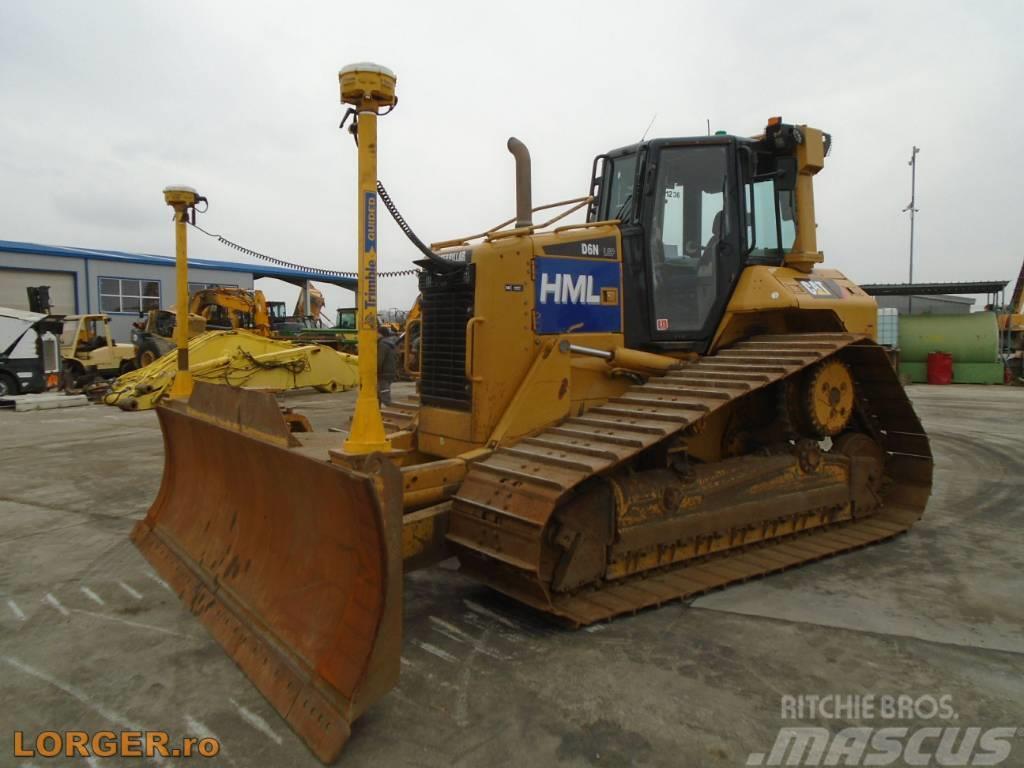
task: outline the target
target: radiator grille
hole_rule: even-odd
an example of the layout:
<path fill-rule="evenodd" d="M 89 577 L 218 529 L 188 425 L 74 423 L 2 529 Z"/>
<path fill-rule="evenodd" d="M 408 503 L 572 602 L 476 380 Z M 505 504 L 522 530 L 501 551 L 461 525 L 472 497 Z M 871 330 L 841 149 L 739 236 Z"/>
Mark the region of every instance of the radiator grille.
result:
<path fill-rule="evenodd" d="M 468 265 L 463 269 L 443 274 L 424 271 L 420 277 L 422 316 L 422 349 L 420 395 L 422 404 L 465 410 L 471 408 L 472 396 L 471 382 L 465 377 L 466 343 L 466 324 L 473 315 L 474 295 L 473 265 Z"/>

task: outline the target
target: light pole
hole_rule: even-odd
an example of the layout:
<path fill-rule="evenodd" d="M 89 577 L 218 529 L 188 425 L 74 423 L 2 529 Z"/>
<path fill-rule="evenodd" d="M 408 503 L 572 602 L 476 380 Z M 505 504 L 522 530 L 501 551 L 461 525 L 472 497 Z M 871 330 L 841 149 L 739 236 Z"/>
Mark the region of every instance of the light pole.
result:
<path fill-rule="evenodd" d="M 912 146 L 912 154 L 908 164 L 911 168 L 912 173 L 911 190 L 911 198 L 910 203 L 903 209 L 903 213 L 909 211 L 910 215 L 910 241 L 909 264 L 909 284 L 913 284 L 914 229 L 915 215 L 918 210 L 915 205 L 916 199 L 916 157 L 920 150 L 917 146 Z M 912 314 L 912 294 L 908 298 L 908 314 Z"/>

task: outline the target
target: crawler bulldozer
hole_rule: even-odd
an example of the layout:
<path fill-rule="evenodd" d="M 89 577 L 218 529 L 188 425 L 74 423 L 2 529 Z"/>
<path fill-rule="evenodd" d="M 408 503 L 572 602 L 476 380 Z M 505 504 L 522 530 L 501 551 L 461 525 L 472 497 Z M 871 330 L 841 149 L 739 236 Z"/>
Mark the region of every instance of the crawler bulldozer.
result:
<path fill-rule="evenodd" d="M 376 187 L 377 117 L 394 106 L 394 74 L 363 63 L 340 72 L 342 101 L 352 107 L 359 150 L 359 334 L 372 341 L 375 328 L 378 198 L 421 250 L 417 401 L 380 411 L 371 343 L 361 340 L 359 397 L 347 440 L 334 434 L 292 433 L 272 395 L 196 383 L 193 394 L 158 408 L 167 457 L 159 496 L 132 534 L 138 547 L 312 751 L 325 763 L 337 758 L 356 718 L 397 683 L 400 670 L 402 574 L 454 556 L 469 576 L 573 628 L 611 619 L 895 537 L 921 517 L 930 493 L 933 466 L 928 438 L 875 335 L 876 303 L 838 270 L 824 268 L 816 240 L 813 181 L 824 166 L 832 139 L 821 130 L 772 118 L 757 136 L 722 135 L 644 140 L 596 157 L 588 194 L 557 207 L 532 205 L 529 152 L 519 140 L 508 141 L 516 163 L 516 216 L 486 232 L 425 246 Z M 565 223 L 572 211 L 586 211 L 585 222 Z"/>

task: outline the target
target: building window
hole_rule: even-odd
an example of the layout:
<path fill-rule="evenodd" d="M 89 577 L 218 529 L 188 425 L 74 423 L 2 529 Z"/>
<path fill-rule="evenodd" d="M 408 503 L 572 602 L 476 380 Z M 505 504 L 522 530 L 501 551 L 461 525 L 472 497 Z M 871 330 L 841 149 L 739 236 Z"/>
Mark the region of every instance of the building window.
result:
<path fill-rule="evenodd" d="M 136 313 L 160 308 L 160 281 L 156 280 L 121 278 L 99 277 L 100 308 L 102 312 L 123 313 Z"/>
<path fill-rule="evenodd" d="M 188 285 L 189 297 L 193 296 L 200 291 L 212 288 L 236 288 L 239 286 L 232 284 L 196 282 L 189 282 Z"/>

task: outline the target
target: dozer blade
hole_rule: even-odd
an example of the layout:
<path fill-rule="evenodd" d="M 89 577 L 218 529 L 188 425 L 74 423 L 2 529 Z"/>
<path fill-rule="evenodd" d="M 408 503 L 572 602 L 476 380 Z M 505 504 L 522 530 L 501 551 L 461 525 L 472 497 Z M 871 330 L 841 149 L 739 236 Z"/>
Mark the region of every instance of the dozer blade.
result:
<path fill-rule="evenodd" d="M 268 700 L 323 763 L 334 761 L 348 738 L 353 720 L 398 682 L 401 630 L 401 480 L 390 462 L 370 456 L 365 473 L 353 471 L 302 454 L 272 395 L 197 382 L 191 400 L 158 407 L 165 448 L 163 481 L 155 502 L 131 534 L 136 545 Z"/>

